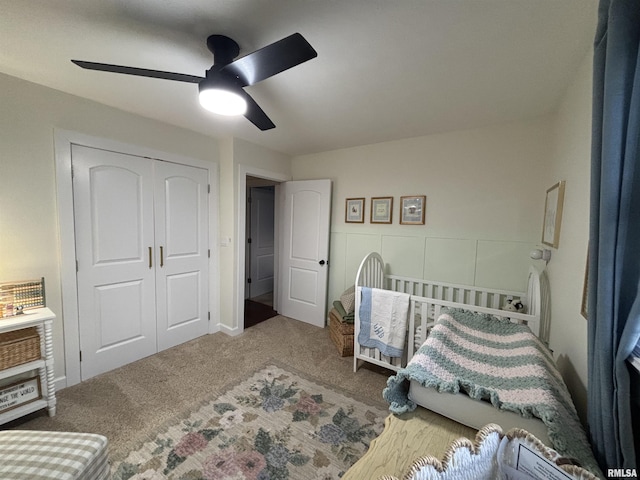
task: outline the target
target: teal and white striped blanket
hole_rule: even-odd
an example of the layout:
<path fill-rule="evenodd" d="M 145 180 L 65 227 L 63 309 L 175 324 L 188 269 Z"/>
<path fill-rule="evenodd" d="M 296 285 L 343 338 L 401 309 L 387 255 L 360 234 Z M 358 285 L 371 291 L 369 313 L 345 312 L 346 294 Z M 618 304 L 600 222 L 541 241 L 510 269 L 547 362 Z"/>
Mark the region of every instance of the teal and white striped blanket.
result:
<path fill-rule="evenodd" d="M 389 378 L 383 396 L 390 404 L 390 410 L 398 414 L 414 410 L 417 405 L 408 398 L 409 380 L 417 380 L 422 386 L 432 387 L 441 392 L 459 393 L 461 389 L 473 399 L 487 399 L 497 408 L 514 412 L 528 418 L 533 416 L 541 419 L 547 427 L 553 448 L 562 455 L 575 458 L 585 467 L 601 475 L 578 417 L 571 397 L 549 351 L 525 325 L 518 325 L 491 315 L 479 314 L 459 309 L 450 309 L 441 315 L 424 343 L 418 350 L 407 366 Z"/>

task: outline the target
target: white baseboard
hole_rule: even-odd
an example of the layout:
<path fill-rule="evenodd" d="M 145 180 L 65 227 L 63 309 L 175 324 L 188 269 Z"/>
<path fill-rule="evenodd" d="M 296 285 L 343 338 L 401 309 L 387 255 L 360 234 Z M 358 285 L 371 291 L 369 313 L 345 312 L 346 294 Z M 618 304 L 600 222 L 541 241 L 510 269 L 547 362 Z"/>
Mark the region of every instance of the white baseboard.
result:
<path fill-rule="evenodd" d="M 221 332 L 226 334 L 230 336 L 236 336 L 242 333 L 243 333 L 244 329 L 245 328 L 239 327 L 232 328 L 222 324 L 219 325 Z"/>
<path fill-rule="evenodd" d="M 62 376 L 62 377 L 55 378 L 54 381 L 56 392 L 61 390 L 67 387 L 67 380 L 66 376 Z"/>

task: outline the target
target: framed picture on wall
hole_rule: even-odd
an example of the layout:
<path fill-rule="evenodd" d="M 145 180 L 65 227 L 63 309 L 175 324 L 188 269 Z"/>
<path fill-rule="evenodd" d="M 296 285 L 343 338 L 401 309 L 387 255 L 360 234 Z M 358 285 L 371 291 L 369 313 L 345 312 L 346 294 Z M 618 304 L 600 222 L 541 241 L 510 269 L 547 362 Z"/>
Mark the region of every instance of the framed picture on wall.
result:
<path fill-rule="evenodd" d="M 426 195 L 419 195 L 417 196 L 401 196 L 400 215 L 400 224 L 407 225 L 425 225 Z"/>
<path fill-rule="evenodd" d="M 392 224 L 392 219 L 393 197 L 371 197 L 370 218 L 370 223 Z"/>
<path fill-rule="evenodd" d="M 345 206 L 345 223 L 364 223 L 364 208 L 365 198 L 347 198 Z"/>
<path fill-rule="evenodd" d="M 558 248 L 562 216 L 565 185 L 565 181 L 561 181 L 548 189 L 546 195 L 543 226 L 542 243 L 551 247 Z"/>

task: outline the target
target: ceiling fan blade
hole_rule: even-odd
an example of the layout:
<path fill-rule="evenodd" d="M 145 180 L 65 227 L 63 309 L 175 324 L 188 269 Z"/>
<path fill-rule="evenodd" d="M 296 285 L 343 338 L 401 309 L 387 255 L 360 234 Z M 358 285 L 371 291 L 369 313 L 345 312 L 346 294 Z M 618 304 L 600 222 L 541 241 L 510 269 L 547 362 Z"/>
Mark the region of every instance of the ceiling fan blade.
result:
<path fill-rule="evenodd" d="M 240 88 L 237 93 L 243 97 L 247 103 L 247 110 L 244 116 L 257 127 L 262 131 L 269 130 L 275 128 L 275 124 L 271 120 L 250 95 Z"/>
<path fill-rule="evenodd" d="M 75 64 L 85 69 L 109 72 L 132 75 L 155 78 L 177 81 L 192 83 L 198 83 L 205 77 L 196 76 L 185 74 L 162 71 L 139 68 L 116 65 L 107 64 L 75 60 L 70 60 Z"/>
<path fill-rule="evenodd" d="M 230 73 L 238 77 L 240 86 L 252 85 L 302 63 L 317 57 L 317 53 L 301 34 L 296 33 L 238 59 L 223 67 L 220 72 Z"/>

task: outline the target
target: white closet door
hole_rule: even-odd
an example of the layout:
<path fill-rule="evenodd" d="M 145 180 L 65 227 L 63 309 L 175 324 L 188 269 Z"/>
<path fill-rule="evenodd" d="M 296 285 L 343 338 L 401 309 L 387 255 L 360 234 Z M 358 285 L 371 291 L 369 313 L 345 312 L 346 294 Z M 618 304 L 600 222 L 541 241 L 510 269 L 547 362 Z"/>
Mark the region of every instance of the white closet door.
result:
<path fill-rule="evenodd" d="M 153 163 L 144 158 L 74 145 L 72 151 L 75 226 L 77 261 L 77 278 L 81 361 L 81 375 L 83 380 L 157 352 L 156 338 L 155 273 L 150 255 L 154 242 L 153 196 Z"/>
<path fill-rule="evenodd" d="M 158 350 L 163 350 L 208 333 L 208 192 L 208 172 L 204 169 L 160 161 L 155 161 L 155 219 L 157 319 Z"/>

